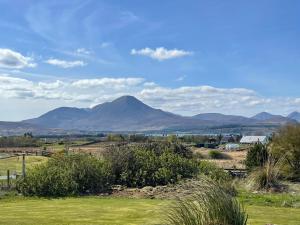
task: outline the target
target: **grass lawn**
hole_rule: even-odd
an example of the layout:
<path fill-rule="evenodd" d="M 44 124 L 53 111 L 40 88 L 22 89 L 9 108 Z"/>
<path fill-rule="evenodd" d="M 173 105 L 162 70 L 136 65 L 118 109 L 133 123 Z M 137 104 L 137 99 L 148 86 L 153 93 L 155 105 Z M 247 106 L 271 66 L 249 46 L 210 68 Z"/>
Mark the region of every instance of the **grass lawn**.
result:
<path fill-rule="evenodd" d="M 7 170 L 10 170 L 12 174 L 12 172 L 16 171 L 17 173 L 21 173 L 22 169 L 22 156 L 18 156 L 16 157 L 8 158 L 4 159 L 0 159 L 0 175 L 5 175 L 7 174 Z M 26 168 L 29 168 L 33 166 L 34 165 L 38 164 L 47 160 L 47 157 L 39 156 L 26 156 Z"/>
<path fill-rule="evenodd" d="M 167 205 L 172 203 L 170 201 L 162 200 L 138 199 L 112 198 L 90 197 L 55 199 L 21 198 L 8 198 L 0 199 L 0 224 L 4 224 L 8 225 L 15 224 L 33 225 L 54 224 L 103 224 L 107 225 L 126 224 L 163 224 L 163 219 Z M 300 217 L 300 208 L 275 207 L 251 205 L 245 205 L 246 209 L 249 215 L 249 225 L 262 225 L 270 223 L 281 225 L 299 225 Z"/>
<path fill-rule="evenodd" d="M 83 197 L 81 198 L 51 199 L 23 199 L 23 198 L 12 200 L 4 199 L 0 200 L 0 224 L 8 225 L 13 224 L 31 225 L 56 224 L 62 225 L 65 224 L 103 224 L 107 225 L 118 224 L 159 224 L 161 221 L 162 212 L 167 204 L 167 201 L 144 199 L 122 199 L 91 197 Z"/>

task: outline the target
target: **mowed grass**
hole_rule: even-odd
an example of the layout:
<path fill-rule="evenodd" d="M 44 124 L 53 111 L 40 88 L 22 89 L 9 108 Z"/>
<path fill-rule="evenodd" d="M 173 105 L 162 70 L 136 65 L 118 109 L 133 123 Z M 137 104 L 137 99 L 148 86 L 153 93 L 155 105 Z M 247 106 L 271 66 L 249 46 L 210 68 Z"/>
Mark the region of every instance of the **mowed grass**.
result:
<path fill-rule="evenodd" d="M 7 174 L 7 170 L 10 170 L 12 174 L 12 172 L 14 172 L 21 173 L 22 169 L 22 156 L 15 156 L 17 157 L 13 157 L 4 159 L 0 159 L 0 175 L 5 175 Z M 47 161 L 48 158 L 47 157 L 39 156 L 27 156 L 25 157 L 26 161 L 26 168 L 30 168 L 33 166 L 43 162 Z"/>
<path fill-rule="evenodd" d="M 68 224 L 103 224 L 107 225 L 124 224 L 160 224 L 164 209 L 168 203 L 167 201 L 144 199 L 132 199 L 89 197 L 83 197 L 81 198 L 51 199 L 17 199 L 12 201 L 0 200 L 0 224 L 4 224 L 8 225 L 15 224 L 30 225 L 57 224 L 61 225 Z"/>
<path fill-rule="evenodd" d="M 164 224 L 165 215 L 168 207 L 173 202 L 165 200 L 135 199 L 100 197 L 81 197 L 79 198 L 51 199 L 35 198 L 9 198 L 0 200 L 0 224 L 36 225 L 51 224 L 49 225 L 80 224 L 84 225 L 93 224 L 117 225 L 120 224 L 130 225 L 139 224 Z M 246 205 L 245 207 L 249 216 L 248 225 L 255 225 L 274 224 L 281 225 L 299 225 L 300 217 L 300 208 L 274 207 L 250 205 Z"/>

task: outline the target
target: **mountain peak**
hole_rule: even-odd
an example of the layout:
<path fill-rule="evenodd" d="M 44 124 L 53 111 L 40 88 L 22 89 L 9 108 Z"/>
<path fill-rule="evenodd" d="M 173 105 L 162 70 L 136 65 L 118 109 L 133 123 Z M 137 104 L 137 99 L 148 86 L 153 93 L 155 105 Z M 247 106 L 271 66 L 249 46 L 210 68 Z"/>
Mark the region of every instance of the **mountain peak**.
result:
<path fill-rule="evenodd" d="M 111 102 L 120 102 L 133 103 L 138 103 L 136 102 L 140 103 L 144 104 L 142 102 L 135 97 L 134 96 L 127 95 L 123 96 L 122 96 L 118 98 Z"/>
<path fill-rule="evenodd" d="M 267 112 L 263 112 L 259 113 L 252 117 L 252 119 L 261 120 L 266 120 L 270 119 L 274 117 L 274 115 Z"/>
<path fill-rule="evenodd" d="M 300 122 L 300 113 L 297 111 L 293 111 L 295 112 L 290 113 L 288 116 L 289 119 L 293 119 L 299 122 Z"/>

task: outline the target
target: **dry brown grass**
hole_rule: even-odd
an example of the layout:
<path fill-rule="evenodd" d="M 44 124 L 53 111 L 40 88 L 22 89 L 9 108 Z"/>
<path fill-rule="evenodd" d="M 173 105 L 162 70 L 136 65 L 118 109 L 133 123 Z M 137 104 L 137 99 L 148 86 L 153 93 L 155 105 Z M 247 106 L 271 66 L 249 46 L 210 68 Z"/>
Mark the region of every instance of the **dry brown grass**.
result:
<path fill-rule="evenodd" d="M 199 153 L 207 160 L 213 162 L 218 166 L 222 168 L 227 168 L 227 169 L 231 168 L 244 169 L 245 167 L 244 163 L 242 162 L 245 160 L 247 152 L 247 150 L 236 151 L 232 151 L 220 150 L 226 157 L 226 159 L 209 159 L 209 153 L 211 150 L 212 149 L 203 148 L 199 148 L 193 147 L 192 149 L 194 153 L 200 152 Z"/>

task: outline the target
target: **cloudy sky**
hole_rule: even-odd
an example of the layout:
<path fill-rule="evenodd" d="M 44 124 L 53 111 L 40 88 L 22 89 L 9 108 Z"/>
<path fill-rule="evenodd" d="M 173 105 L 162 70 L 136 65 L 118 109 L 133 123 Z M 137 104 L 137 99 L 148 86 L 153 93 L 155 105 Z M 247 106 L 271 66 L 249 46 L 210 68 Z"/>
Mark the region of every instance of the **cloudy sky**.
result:
<path fill-rule="evenodd" d="M 190 115 L 206 112 L 216 112 L 249 116 L 262 111 L 285 115 L 300 108 L 300 13 L 300 0 L 253 0 L 249 1 L 237 0 L 193 0 L 162 0 L 142 1 L 138 0 L 124 1 L 119 0 L 43 1 L 0 0 L 0 121 L 15 121 L 35 117 L 54 108 L 61 106 L 90 107 L 113 99 L 123 95 L 133 95 L 151 106 L 184 115 Z"/>

